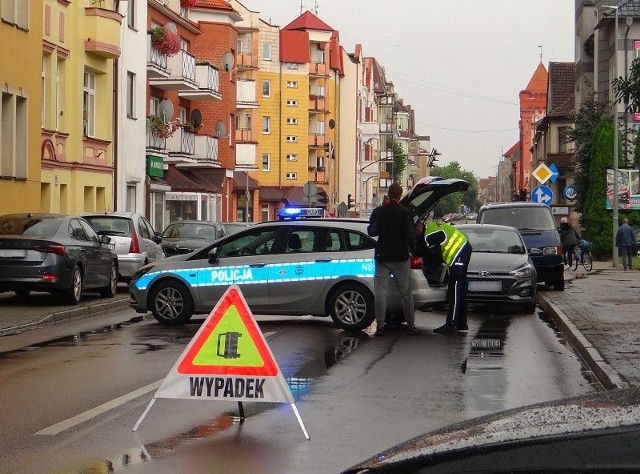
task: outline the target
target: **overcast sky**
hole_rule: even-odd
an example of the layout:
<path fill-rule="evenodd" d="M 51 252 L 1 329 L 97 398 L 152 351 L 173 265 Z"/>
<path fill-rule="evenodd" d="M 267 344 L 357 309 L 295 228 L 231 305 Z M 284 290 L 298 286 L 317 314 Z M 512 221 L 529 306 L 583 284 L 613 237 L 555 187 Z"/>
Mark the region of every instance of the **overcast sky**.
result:
<path fill-rule="evenodd" d="M 364 56 L 373 56 L 381 63 L 400 97 L 414 108 L 417 134 L 431 136 L 431 144 L 443 155 L 438 159 L 443 166 L 457 160 L 463 169 L 472 171 L 479 178 L 495 175 L 495 168 L 502 154 L 518 141 L 519 92 L 524 89 L 541 60 L 547 69 L 550 61 L 574 61 L 574 0 L 346 0 L 303 0 L 303 9 L 317 10 L 317 15 L 339 33 L 342 46 L 349 52 L 353 52 L 355 43 L 361 43 Z M 247 8 L 260 12 L 260 18 L 282 27 L 301 14 L 301 0 L 240 0 Z"/>

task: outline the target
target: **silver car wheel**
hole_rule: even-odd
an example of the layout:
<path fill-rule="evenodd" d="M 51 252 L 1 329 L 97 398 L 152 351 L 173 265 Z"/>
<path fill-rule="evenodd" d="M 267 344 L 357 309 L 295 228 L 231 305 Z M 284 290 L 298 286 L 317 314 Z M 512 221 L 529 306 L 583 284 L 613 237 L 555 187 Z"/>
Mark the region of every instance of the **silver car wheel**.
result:
<path fill-rule="evenodd" d="M 194 311 L 191 296 L 186 286 L 179 282 L 175 281 L 165 281 L 158 284 L 152 291 L 150 297 L 150 304 L 153 315 L 161 324 L 172 325 L 180 324 L 184 323 L 190 319 Z"/>
<path fill-rule="evenodd" d="M 76 266 L 73 271 L 71 279 L 71 285 L 68 289 L 63 292 L 63 297 L 67 303 L 75 305 L 79 303 L 81 298 L 82 284 L 82 273 L 80 268 Z"/>
<path fill-rule="evenodd" d="M 338 327 L 349 330 L 361 330 L 367 327 L 372 323 L 374 318 L 373 307 L 373 298 L 367 290 L 357 285 L 347 285 L 340 288 L 333 293 L 330 304 L 332 318 Z"/>

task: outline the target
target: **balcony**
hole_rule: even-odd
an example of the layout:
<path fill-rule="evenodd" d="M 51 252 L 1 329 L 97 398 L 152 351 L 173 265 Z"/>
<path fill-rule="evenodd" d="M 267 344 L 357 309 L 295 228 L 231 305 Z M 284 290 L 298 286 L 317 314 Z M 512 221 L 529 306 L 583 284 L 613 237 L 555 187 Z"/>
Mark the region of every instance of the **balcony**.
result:
<path fill-rule="evenodd" d="M 253 143 L 236 143 L 236 165 L 240 167 L 256 168 L 257 144 Z"/>
<path fill-rule="evenodd" d="M 378 97 L 378 102 L 377 102 L 379 106 L 385 106 L 385 107 L 394 105 L 394 99 L 393 95 L 382 95 Z"/>
<path fill-rule="evenodd" d="M 237 82 L 236 107 L 241 109 L 252 108 L 258 108 L 258 105 L 256 95 L 256 81 L 250 80 L 240 80 L 240 78 Z"/>
<path fill-rule="evenodd" d="M 324 97 L 319 97 L 317 98 L 310 98 L 309 103 L 309 113 L 327 113 L 326 100 Z"/>
<path fill-rule="evenodd" d="M 160 154 L 166 155 L 166 138 L 160 135 L 153 130 L 147 128 L 146 137 L 146 147 L 147 153 Z"/>
<path fill-rule="evenodd" d="M 380 134 L 385 134 L 385 135 L 389 134 L 393 134 L 393 123 L 380 123 L 379 126 Z"/>
<path fill-rule="evenodd" d="M 168 158 L 167 162 L 174 163 L 197 163 L 195 152 L 195 134 L 187 131 L 181 127 L 171 136 L 166 138 L 166 143 L 168 154 Z"/>
<path fill-rule="evenodd" d="M 308 146 L 311 148 L 317 148 L 319 147 L 324 148 L 325 143 L 326 141 L 325 136 L 324 134 L 314 133 L 310 133 L 308 137 Z"/>
<path fill-rule="evenodd" d="M 191 91 L 197 90 L 200 86 L 196 82 L 196 70 L 195 57 L 186 51 L 181 50 L 175 55 L 167 58 L 167 67 L 170 72 L 169 77 L 163 77 L 149 78 L 149 85 L 164 90 Z"/>
<path fill-rule="evenodd" d="M 250 129 L 236 129 L 235 134 L 235 139 L 237 144 L 238 142 L 245 143 L 257 143 L 257 141 L 254 137 L 253 135 L 253 131 Z"/>
<path fill-rule="evenodd" d="M 166 79 L 171 75 L 167 65 L 167 61 L 168 57 L 152 45 L 151 38 L 148 34 L 147 39 L 147 76 L 149 79 L 160 78 Z"/>
<path fill-rule="evenodd" d="M 179 96 L 191 100 L 205 100 L 209 99 L 214 100 L 219 100 L 223 98 L 220 92 L 220 83 L 219 72 L 216 68 L 209 64 L 196 64 L 195 79 L 198 89 L 194 90 L 185 90 L 179 91 Z"/>
<path fill-rule="evenodd" d="M 309 64 L 309 75 L 318 76 L 328 76 L 328 68 L 326 64 L 322 63 L 313 62 Z"/>
<path fill-rule="evenodd" d="M 123 17 L 121 14 L 115 11 L 96 7 L 87 7 L 85 10 L 85 16 L 83 24 L 84 30 L 81 37 L 86 38 L 85 43 L 85 51 L 105 59 L 114 59 L 119 57 L 121 53 L 121 25 Z"/>
<path fill-rule="evenodd" d="M 239 69 L 258 69 L 258 58 L 249 53 L 241 53 L 237 52 L 236 55 L 236 67 Z"/>

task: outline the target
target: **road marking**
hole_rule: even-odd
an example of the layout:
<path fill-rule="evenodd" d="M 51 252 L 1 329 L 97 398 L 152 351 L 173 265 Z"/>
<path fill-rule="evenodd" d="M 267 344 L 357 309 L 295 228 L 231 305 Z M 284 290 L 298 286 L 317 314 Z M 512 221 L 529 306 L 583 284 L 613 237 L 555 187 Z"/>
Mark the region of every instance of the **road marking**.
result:
<path fill-rule="evenodd" d="M 37 435 L 54 435 L 87 421 L 104 413 L 150 392 L 158 389 L 164 379 L 161 379 L 122 396 L 116 398 L 82 413 L 48 427 L 35 433 Z M 274 331 L 264 333 L 265 338 L 269 337 L 277 333 Z"/>
<path fill-rule="evenodd" d="M 141 388 L 124 395 L 84 412 L 35 433 L 37 435 L 55 435 L 79 424 L 85 422 L 110 410 L 126 403 L 140 396 L 157 389 L 164 379 L 162 379 L 151 383 Z"/>

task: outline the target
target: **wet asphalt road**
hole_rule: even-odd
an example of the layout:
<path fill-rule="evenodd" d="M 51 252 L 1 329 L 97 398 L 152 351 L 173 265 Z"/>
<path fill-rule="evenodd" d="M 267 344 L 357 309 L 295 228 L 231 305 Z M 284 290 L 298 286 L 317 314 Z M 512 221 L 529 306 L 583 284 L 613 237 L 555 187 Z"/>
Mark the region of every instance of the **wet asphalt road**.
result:
<path fill-rule="evenodd" d="M 151 317 L 139 318 L 128 308 L 105 315 L 110 324 L 89 331 L 85 322 L 69 335 L 52 334 L 50 338 L 21 350 L 3 354 L 0 365 L 0 404 L 3 408 L 0 460 L 0 472 L 86 472 L 90 470 L 139 473 L 200 472 L 338 472 L 386 448 L 425 432 L 463 420 L 512 407 L 584 393 L 597 389 L 573 352 L 540 313 L 536 315 L 469 313 L 470 332 L 444 338 L 430 331 L 444 320 L 443 313 L 417 313 L 418 337 L 406 337 L 398 329 L 379 339 L 366 332 L 352 334 L 336 330 L 328 319 L 284 319 L 256 317 L 292 393 L 311 439 L 307 442 L 290 406 L 284 404 L 244 403 L 246 422 L 239 424 L 237 403 L 222 401 L 158 400 L 135 433 L 131 431 L 155 392 L 199 326 L 198 321 L 181 328 L 161 328 Z"/>

